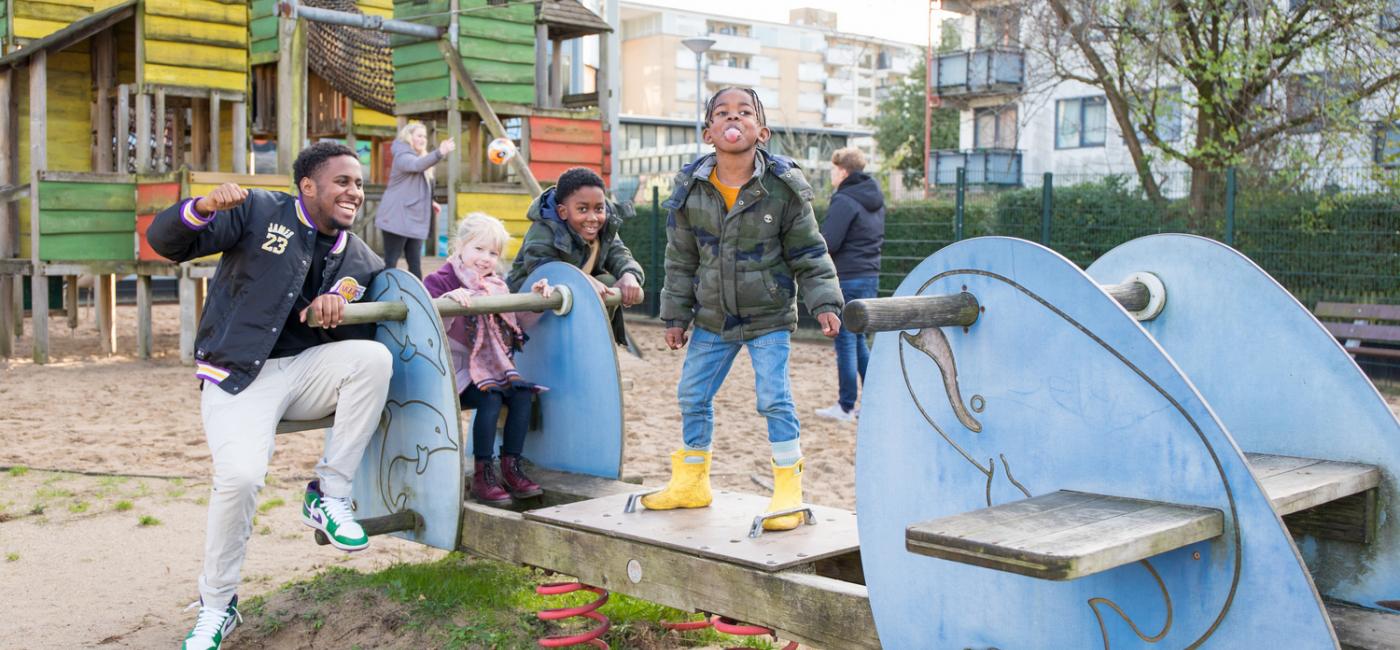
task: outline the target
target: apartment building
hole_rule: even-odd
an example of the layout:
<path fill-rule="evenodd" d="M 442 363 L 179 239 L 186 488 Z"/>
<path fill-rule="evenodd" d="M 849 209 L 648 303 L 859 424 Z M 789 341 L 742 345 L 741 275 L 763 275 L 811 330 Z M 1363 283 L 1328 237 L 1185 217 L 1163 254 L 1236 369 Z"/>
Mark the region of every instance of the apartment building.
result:
<path fill-rule="evenodd" d="M 802 162 L 809 172 L 819 175 L 829 168 L 830 151 L 841 146 L 860 146 L 874 160 L 874 140 L 868 123 L 890 86 L 899 82 L 914 66 L 922 50 L 920 46 L 836 31 L 836 13 L 812 9 L 794 9 L 787 24 L 625 2 L 621 3 L 620 119 L 623 136 L 616 153 L 621 176 L 647 175 L 677 169 L 676 162 L 694 155 L 694 123 L 697 112 L 697 74 L 700 78 L 701 101 L 722 86 L 752 86 L 763 100 L 770 127 L 775 133 L 773 148 Z M 696 71 L 696 55 L 681 42 L 697 36 L 715 41 L 701 57 L 702 70 Z"/>
<path fill-rule="evenodd" d="M 1048 63 L 1021 45 L 1035 25 L 1025 16 L 1035 0 L 953 0 L 943 3 L 943 9 L 960 15 L 952 19 L 958 37 L 961 49 L 935 54 L 930 66 L 930 82 L 941 105 L 960 111 L 959 149 L 931 152 L 930 175 L 933 185 L 954 185 L 959 167 L 965 170 L 966 183 L 975 186 L 1018 186 L 1038 184 L 1045 171 L 1071 178 L 1115 174 L 1131 177 L 1136 173 L 1129 152 L 1102 89 L 1080 82 L 1052 77 Z M 1400 167 L 1400 125 L 1384 121 L 1392 107 L 1366 102 L 1357 108 L 1375 117 L 1375 132 L 1361 137 L 1336 138 L 1339 154 L 1333 162 L 1337 168 Z M 1280 79 L 1261 101 L 1285 115 L 1311 110 L 1326 85 L 1308 75 L 1296 74 Z M 1193 125 L 1181 102 L 1183 86 L 1165 82 L 1157 88 L 1163 100 L 1157 103 L 1158 134 L 1166 142 L 1187 148 Z M 1155 155 L 1153 170 L 1163 177 L 1185 177 L 1186 165 Z M 1290 130 L 1288 137 L 1321 139 L 1326 125 L 1318 124 Z M 1169 194 L 1186 190 L 1184 185 L 1163 190 Z M 1377 18 L 1381 25 L 1394 18 L 1383 15 Z M 1304 0 L 1278 0 L 1297 4 Z"/>

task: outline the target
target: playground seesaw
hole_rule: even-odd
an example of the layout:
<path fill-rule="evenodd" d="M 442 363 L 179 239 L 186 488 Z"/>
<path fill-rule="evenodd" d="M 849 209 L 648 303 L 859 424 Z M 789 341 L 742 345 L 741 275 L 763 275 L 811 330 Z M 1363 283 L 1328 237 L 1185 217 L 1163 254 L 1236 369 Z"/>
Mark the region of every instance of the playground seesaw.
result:
<path fill-rule="evenodd" d="M 439 312 L 411 275 L 389 271 L 371 286 L 370 300 L 408 306 L 355 306 L 367 312 L 397 360 L 388 408 L 355 487 L 361 517 L 400 517 L 395 536 L 569 575 L 600 592 L 611 590 L 690 611 L 704 611 L 822 648 L 1219 647 L 1400 648 L 1400 615 L 1385 612 L 1400 596 L 1394 475 L 1400 464 L 1400 425 L 1350 358 L 1305 309 L 1248 259 L 1213 241 L 1183 236 L 1153 236 L 1125 244 L 1083 271 L 1052 251 L 1023 240 L 988 238 L 957 242 L 925 260 L 890 298 L 853 302 L 844 315 L 849 326 L 876 333 L 858 431 L 857 502 L 859 514 L 812 506 L 814 525 L 752 538 L 746 534 L 767 497 L 720 491 L 710 509 L 626 512 L 639 487 L 619 481 L 623 435 L 618 368 L 602 302 L 572 266 L 551 264 L 535 274 L 572 291 L 572 304 L 531 302 L 508 307 L 567 312 L 545 314 L 519 359 L 524 374 L 550 386 L 589 388 L 544 392 L 526 448 L 547 496 L 518 512 L 462 502 L 462 438 Z"/>

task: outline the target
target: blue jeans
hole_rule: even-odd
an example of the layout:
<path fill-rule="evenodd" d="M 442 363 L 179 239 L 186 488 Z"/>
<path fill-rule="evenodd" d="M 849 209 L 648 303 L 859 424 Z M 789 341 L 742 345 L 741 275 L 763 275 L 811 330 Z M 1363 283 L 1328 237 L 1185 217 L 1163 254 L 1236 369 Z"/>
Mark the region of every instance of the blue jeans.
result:
<path fill-rule="evenodd" d="M 708 449 L 711 445 L 713 430 L 713 399 L 723 382 L 741 348 L 747 346 L 754 370 L 757 411 L 766 418 L 770 442 L 786 442 L 799 438 L 799 423 L 791 394 L 788 367 L 791 334 L 786 331 L 772 332 L 747 341 L 727 342 L 719 335 L 698 327 L 693 330 L 678 389 L 685 447 L 689 449 Z"/>
<path fill-rule="evenodd" d="M 868 363 L 869 353 L 865 335 L 850 331 L 843 324 L 834 340 L 837 363 L 839 391 L 838 401 L 842 409 L 849 412 L 854 408 L 858 395 L 858 388 L 862 384 Z M 878 289 L 878 277 L 845 279 L 839 282 L 845 302 L 849 303 L 854 300 L 876 297 Z"/>

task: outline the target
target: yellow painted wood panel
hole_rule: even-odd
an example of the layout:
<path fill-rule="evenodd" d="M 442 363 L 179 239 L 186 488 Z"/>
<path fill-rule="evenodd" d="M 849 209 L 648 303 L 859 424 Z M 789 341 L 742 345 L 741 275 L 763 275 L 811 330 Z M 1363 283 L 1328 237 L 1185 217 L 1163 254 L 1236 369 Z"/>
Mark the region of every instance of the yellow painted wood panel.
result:
<path fill-rule="evenodd" d="M 246 74 L 247 66 L 247 51 L 243 48 L 232 48 L 162 41 L 148 39 L 145 44 L 146 62 L 181 67 L 220 70 Z"/>
<path fill-rule="evenodd" d="M 14 8 L 14 16 L 49 21 L 62 22 L 66 24 L 74 22 L 92 13 L 92 5 L 90 0 L 74 3 L 55 2 L 51 0 L 42 2 L 24 1 L 16 2 Z"/>
<path fill-rule="evenodd" d="M 201 43 L 232 47 L 247 48 L 248 30 L 243 26 L 194 21 L 183 19 L 148 14 L 144 19 L 144 28 L 147 39 L 178 42 Z"/>
<path fill-rule="evenodd" d="M 362 13 L 369 15 L 375 15 L 387 18 L 393 18 L 393 0 L 359 0 L 356 4 Z"/>
<path fill-rule="evenodd" d="M 13 28 L 15 36 L 25 39 L 35 39 L 44 37 L 66 27 L 69 24 L 65 22 L 31 19 L 14 16 L 13 21 Z"/>
<path fill-rule="evenodd" d="M 243 73 L 176 67 L 151 63 L 146 63 L 145 68 L 145 76 L 144 83 L 155 84 L 165 84 L 199 88 L 209 88 L 238 91 L 245 91 L 247 87 L 247 76 Z"/>
<path fill-rule="evenodd" d="M 145 14 L 164 16 L 230 25 L 246 26 L 248 19 L 248 7 L 244 4 L 227 4 L 205 0 L 145 0 Z"/>
<path fill-rule="evenodd" d="M 393 128 L 397 128 L 396 117 L 379 112 L 356 103 L 354 106 L 354 113 L 353 118 L 356 125 L 377 126 L 381 126 Z"/>
<path fill-rule="evenodd" d="M 505 257 L 513 258 L 519 250 L 523 237 L 531 224 L 526 214 L 533 199 L 527 194 L 516 194 L 468 192 L 459 192 L 457 196 L 457 220 L 472 212 L 483 212 L 501 220 L 512 237 L 505 251 Z M 449 237 L 455 236 L 456 226 L 454 221 L 449 230 Z"/>

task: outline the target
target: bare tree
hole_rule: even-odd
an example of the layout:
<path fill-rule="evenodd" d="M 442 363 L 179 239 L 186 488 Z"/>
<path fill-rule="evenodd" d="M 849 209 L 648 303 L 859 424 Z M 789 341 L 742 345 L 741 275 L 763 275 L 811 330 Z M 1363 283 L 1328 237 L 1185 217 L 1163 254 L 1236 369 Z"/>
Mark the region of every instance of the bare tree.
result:
<path fill-rule="evenodd" d="M 1192 207 L 1206 208 L 1215 174 L 1228 167 L 1252 161 L 1302 162 L 1304 152 L 1314 161 L 1322 150 L 1369 139 L 1375 130 L 1365 116 L 1395 119 L 1400 69 L 1395 63 L 1400 43 L 1393 0 L 1029 0 L 1023 5 L 1031 25 L 1024 45 L 1057 79 L 1074 80 L 1102 89 L 1146 195 L 1157 202 L 1163 197 L 1152 170 L 1157 156 L 1183 162 L 1191 171 Z M 1163 117 L 1174 110 L 1186 116 L 1188 137 L 1178 140 L 1164 132 Z M 1311 138 L 1290 137 L 1302 132 L 1320 132 Z"/>

